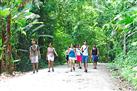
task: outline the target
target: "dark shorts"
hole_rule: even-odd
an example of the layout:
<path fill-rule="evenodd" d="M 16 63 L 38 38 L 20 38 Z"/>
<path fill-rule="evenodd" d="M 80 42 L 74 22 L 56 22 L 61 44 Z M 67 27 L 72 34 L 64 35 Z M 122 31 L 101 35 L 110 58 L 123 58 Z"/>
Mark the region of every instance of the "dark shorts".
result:
<path fill-rule="evenodd" d="M 93 62 L 97 62 L 98 60 L 98 56 L 96 55 L 92 55 L 92 60 Z"/>
<path fill-rule="evenodd" d="M 69 59 L 69 55 L 66 55 L 66 61 L 70 60 Z"/>

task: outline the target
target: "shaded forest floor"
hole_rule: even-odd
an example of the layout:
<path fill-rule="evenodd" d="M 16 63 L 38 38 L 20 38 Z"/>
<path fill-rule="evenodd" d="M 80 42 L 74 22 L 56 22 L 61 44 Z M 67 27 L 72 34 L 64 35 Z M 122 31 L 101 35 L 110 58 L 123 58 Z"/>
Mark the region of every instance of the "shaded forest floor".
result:
<path fill-rule="evenodd" d="M 70 69 L 66 66 L 68 65 L 56 66 L 55 68 L 55 72 L 48 72 L 48 69 L 44 69 L 40 70 L 39 71 L 38 73 L 34 74 L 31 72 L 29 72 L 21 74 L 17 74 L 16 76 L 12 77 L 9 76 L 9 77 L 0 76 L 0 90 L 3 91 L 29 91 L 27 90 L 36 91 L 43 91 L 47 90 L 54 91 L 134 91 L 127 83 L 118 79 L 115 79 L 108 70 L 105 63 L 101 63 L 99 64 L 98 65 L 98 69 L 93 69 L 92 63 L 91 65 L 90 63 L 88 69 L 88 73 L 83 72 L 83 69 L 78 69 L 77 67 L 75 72 L 70 72 Z"/>

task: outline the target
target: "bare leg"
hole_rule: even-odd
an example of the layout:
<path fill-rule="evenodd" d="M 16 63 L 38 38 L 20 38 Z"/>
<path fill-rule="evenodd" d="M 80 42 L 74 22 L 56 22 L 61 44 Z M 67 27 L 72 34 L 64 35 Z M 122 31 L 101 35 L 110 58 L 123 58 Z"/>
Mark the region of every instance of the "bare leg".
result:
<path fill-rule="evenodd" d="M 70 59 L 70 64 L 71 70 L 70 71 L 72 72 L 73 65 L 73 61 L 71 60 Z"/>
<path fill-rule="evenodd" d="M 67 60 L 67 64 L 69 68 L 70 66 L 70 60 Z"/>
<path fill-rule="evenodd" d="M 52 70 L 54 73 L 54 62 L 52 60 L 51 63 Z"/>
<path fill-rule="evenodd" d="M 38 73 L 38 63 L 36 63 L 36 70 Z"/>
<path fill-rule="evenodd" d="M 84 69 L 86 69 L 86 65 L 84 61 Z"/>
<path fill-rule="evenodd" d="M 94 69 L 96 69 L 96 64 L 97 63 L 93 62 Z"/>
<path fill-rule="evenodd" d="M 77 62 L 77 66 L 79 69 L 80 66 L 80 62 Z"/>
<path fill-rule="evenodd" d="M 35 73 L 35 63 L 32 63 L 33 73 Z"/>
<path fill-rule="evenodd" d="M 48 62 L 48 66 L 49 70 L 48 72 L 50 72 L 51 63 L 50 59 Z"/>
<path fill-rule="evenodd" d="M 72 61 L 73 69 L 75 72 L 75 60 Z"/>
<path fill-rule="evenodd" d="M 79 63 L 80 62 L 76 61 L 76 67 L 79 67 Z"/>
<path fill-rule="evenodd" d="M 88 63 L 86 63 L 86 71 L 88 67 Z"/>
<path fill-rule="evenodd" d="M 96 70 L 97 66 L 97 62 L 94 63 L 94 67 Z"/>
<path fill-rule="evenodd" d="M 84 66 L 85 72 L 87 72 L 87 67 L 88 65 L 85 61 Z"/>
<path fill-rule="evenodd" d="M 82 64 L 80 60 L 79 65 L 80 70 L 82 67 L 81 66 Z"/>

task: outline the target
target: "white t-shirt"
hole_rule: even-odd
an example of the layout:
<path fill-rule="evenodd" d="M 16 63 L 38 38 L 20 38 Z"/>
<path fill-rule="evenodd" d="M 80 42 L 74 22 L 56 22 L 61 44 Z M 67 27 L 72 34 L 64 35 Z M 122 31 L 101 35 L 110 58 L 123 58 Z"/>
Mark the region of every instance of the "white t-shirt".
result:
<path fill-rule="evenodd" d="M 76 48 L 76 55 L 80 56 L 82 52 L 81 51 L 79 48 Z"/>
<path fill-rule="evenodd" d="M 80 48 L 82 49 L 82 53 L 84 56 L 88 56 L 88 46 L 86 45 L 84 45 Z"/>

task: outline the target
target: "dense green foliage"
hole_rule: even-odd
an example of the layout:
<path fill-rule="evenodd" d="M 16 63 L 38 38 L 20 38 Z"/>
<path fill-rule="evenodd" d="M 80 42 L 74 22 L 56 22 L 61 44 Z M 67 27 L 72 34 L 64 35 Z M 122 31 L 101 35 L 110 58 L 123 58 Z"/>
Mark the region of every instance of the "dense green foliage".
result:
<path fill-rule="evenodd" d="M 0 21 L 4 23 L 0 25 L 0 34 L 4 28 L 6 31 L 7 17 L 11 13 L 11 35 L 10 42 L 12 46 L 12 60 L 21 59 L 17 67 L 18 70 L 23 71 L 27 71 L 31 69 L 31 65 L 28 56 L 28 47 L 29 49 L 31 39 L 33 38 L 37 39 L 40 46 L 42 57 L 40 61 L 40 68 L 46 67 L 46 51 L 48 43 L 52 42 L 56 50 L 59 55 L 55 62 L 57 64 L 61 64 L 65 62 L 65 56 L 64 52 L 71 43 L 76 44 L 81 44 L 82 46 L 83 41 L 87 40 L 90 50 L 95 42 L 100 52 L 100 62 L 113 62 L 113 65 L 121 69 L 121 74 L 135 85 L 137 80 L 137 74 L 135 68 L 137 65 L 137 57 L 136 59 L 137 54 L 136 50 L 137 42 L 137 26 L 136 28 L 137 22 L 137 0 L 31 0 L 16 0 L 11 0 L 10 2 L 2 0 L 0 3 Z M 0 53 L 2 54 L 3 46 L 2 40 L 0 37 Z M 27 3 L 21 3 L 26 1 Z M 1 56 L 0 60 L 3 57 Z"/>
<path fill-rule="evenodd" d="M 116 75 L 121 75 L 123 78 L 131 83 L 132 83 L 133 87 L 134 85 L 136 89 L 137 87 L 137 60 L 136 55 L 137 57 L 137 52 L 134 50 L 137 50 L 136 43 L 137 42 L 134 42 L 130 44 L 131 45 L 127 47 L 129 47 L 129 50 L 126 57 L 125 58 L 123 53 L 120 53 L 120 54 L 116 56 L 115 60 L 113 60 L 113 63 L 109 64 L 109 66 L 112 70 L 116 70 L 116 73 L 119 73 Z"/>

